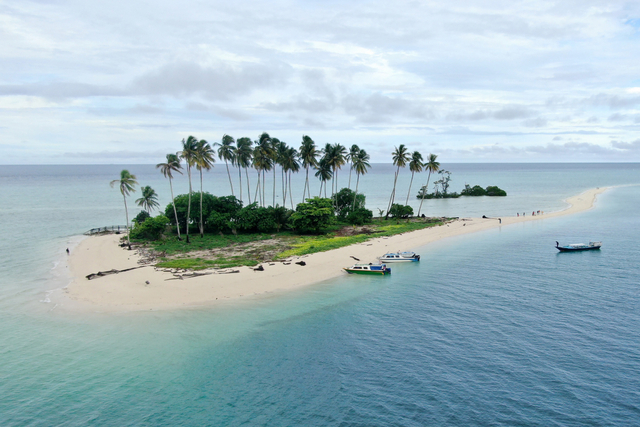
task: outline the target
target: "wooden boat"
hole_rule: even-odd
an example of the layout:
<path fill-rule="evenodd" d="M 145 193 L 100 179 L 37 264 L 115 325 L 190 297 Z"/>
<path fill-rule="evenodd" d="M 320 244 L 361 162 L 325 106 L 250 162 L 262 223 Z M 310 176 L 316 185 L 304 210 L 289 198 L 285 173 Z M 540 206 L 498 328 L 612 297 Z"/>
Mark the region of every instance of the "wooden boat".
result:
<path fill-rule="evenodd" d="M 391 273 L 391 269 L 384 264 L 361 263 L 357 263 L 350 267 L 343 269 L 348 272 L 346 273 L 353 274 L 385 275 Z"/>
<path fill-rule="evenodd" d="M 589 244 L 580 243 L 567 245 L 561 247 L 556 240 L 556 248 L 561 252 L 583 251 L 588 250 L 599 250 L 603 244 L 600 242 L 589 242 Z"/>
<path fill-rule="evenodd" d="M 420 255 L 414 253 L 416 252 L 405 251 L 405 252 L 386 253 L 382 256 L 378 258 L 381 262 L 416 262 L 420 260 Z"/>

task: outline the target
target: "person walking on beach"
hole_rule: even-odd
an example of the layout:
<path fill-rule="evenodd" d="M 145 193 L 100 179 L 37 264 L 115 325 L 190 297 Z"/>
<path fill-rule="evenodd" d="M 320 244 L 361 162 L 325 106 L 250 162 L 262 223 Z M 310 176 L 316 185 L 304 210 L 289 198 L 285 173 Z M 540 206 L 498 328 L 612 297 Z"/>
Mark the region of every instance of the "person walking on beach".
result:
<path fill-rule="evenodd" d="M 67 247 L 66 252 L 69 256 L 70 252 L 68 248 Z"/>

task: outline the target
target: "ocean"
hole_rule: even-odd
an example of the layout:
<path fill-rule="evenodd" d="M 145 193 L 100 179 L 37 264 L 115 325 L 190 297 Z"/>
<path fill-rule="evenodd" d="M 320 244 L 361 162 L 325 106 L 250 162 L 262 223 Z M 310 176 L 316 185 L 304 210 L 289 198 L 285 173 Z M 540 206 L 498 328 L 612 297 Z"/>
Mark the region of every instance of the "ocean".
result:
<path fill-rule="evenodd" d="M 391 277 L 346 276 L 293 291 L 224 302 L 215 306 L 183 310 L 115 313 L 69 311 L 62 296 L 69 279 L 65 263 L 66 247 L 73 249 L 85 230 L 125 223 L 122 196 L 108 185 L 124 167 L 158 192 L 163 208 L 170 199 L 168 183 L 152 165 L 1 166 L 0 252 L 0 426 L 326 426 L 450 425 L 455 426 L 640 426 L 640 219 L 640 164 L 442 164 L 451 174 L 451 191 L 459 191 L 466 185 L 496 185 L 507 191 L 507 198 L 468 198 L 425 201 L 421 211 L 430 216 L 513 216 L 539 210 L 551 212 L 567 207 L 563 200 L 590 188 L 615 186 L 599 197 L 594 208 L 578 214 L 512 225 L 444 240 L 417 249 L 422 262 L 395 266 Z M 391 165 L 374 164 L 372 170 L 360 178 L 360 191 L 365 193 L 369 210 L 386 209 L 395 171 Z M 231 193 L 225 167 L 221 163 L 205 175 L 204 190 L 220 196 Z M 554 242 L 574 243 L 602 240 L 602 250 L 579 253 L 557 253 Z M 406 168 L 400 172 L 396 200 L 404 204 L 411 175 Z M 294 180 L 295 203 L 302 196 L 303 173 Z M 188 185 L 185 177 L 174 180 L 175 194 L 185 193 Z M 414 197 L 427 174 L 416 175 L 412 189 Z M 348 169 L 339 173 L 339 188 L 348 185 Z M 128 200 L 131 218 L 138 212 L 133 203 L 139 192 Z M 272 182 L 267 181 L 267 202 L 272 201 Z M 313 177 L 311 191 L 317 195 L 319 182 Z M 420 201 L 409 199 L 416 212 Z"/>

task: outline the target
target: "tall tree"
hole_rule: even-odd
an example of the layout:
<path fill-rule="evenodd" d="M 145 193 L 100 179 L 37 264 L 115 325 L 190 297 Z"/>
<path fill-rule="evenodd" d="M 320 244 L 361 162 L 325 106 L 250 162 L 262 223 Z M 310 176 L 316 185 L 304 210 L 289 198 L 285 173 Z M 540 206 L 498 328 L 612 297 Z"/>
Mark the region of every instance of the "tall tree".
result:
<path fill-rule="evenodd" d="M 354 168 L 354 162 L 356 158 L 359 154 L 360 153 L 360 149 L 357 144 L 353 144 L 350 149 L 349 152 L 346 156 L 346 160 L 350 163 L 349 178 L 348 188 L 350 189 L 351 179 L 352 172 Z"/>
<path fill-rule="evenodd" d="M 413 180 L 415 172 L 422 172 L 424 166 L 423 161 L 423 157 L 418 151 L 414 151 L 411 155 L 411 159 L 409 165 L 409 169 L 412 173 L 409 188 L 405 205 L 408 205 L 409 196 L 410 194 Z"/>
<path fill-rule="evenodd" d="M 282 154 L 281 160 L 283 169 L 287 173 L 288 191 L 291 204 L 293 210 L 294 208 L 291 186 L 291 176 L 292 172 L 298 172 L 300 168 L 299 155 L 296 149 L 289 146 Z M 286 189 L 287 185 L 285 182 L 285 190 L 283 198 L 283 206 L 285 206 L 287 194 Z"/>
<path fill-rule="evenodd" d="M 234 145 L 235 141 L 233 137 L 229 135 L 225 134 L 222 138 L 220 143 L 214 143 L 214 147 L 215 146 L 219 147 L 217 151 L 218 157 L 226 162 L 225 163 L 229 180 L 232 196 L 235 196 L 231 177 L 228 163 L 229 161 L 233 164 L 235 160 L 236 148 Z"/>
<path fill-rule="evenodd" d="M 281 180 L 283 199 L 283 206 L 286 206 L 286 196 L 287 198 L 286 189 L 287 191 L 286 182 L 286 172 L 285 163 L 287 159 L 289 147 L 287 145 L 284 141 L 280 141 L 276 138 L 272 138 L 272 145 L 275 152 L 274 169 L 274 185 L 275 183 L 275 164 L 280 165 L 281 169 Z"/>
<path fill-rule="evenodd" d="M 127 238 L 127 242 L 130 248 L 129 229 L 129 222 L 127 205 L 126 201 L 126 197 L 130 195 L 131 192 L 135 192 L 135 186 L 139 184 L 136 180 L 136 176 L 132 174 L 126 169 L 121 171 L 120 175 L 120 179 L 117 179 L 110 182 L 110 186 L 113 188 L 117 184 L 123 197 L 125 209 L 126 219 Z"/>
<path fill-rule="evenodd" d="M 319 161 L 316 167 L 317 171 L 314 175 L 319 178 L 321 182 L 319 196 L 317 197 L 321 197 L 322 193 L 323 185 L 325 192 L 325 199 L 326 197 L 326 181 L 332 178 L 333 174 L 331 168 L 331 167 L 325 157 L 322 157 Z"/>
<path fill-rule="evenodd" d="M 187 138 L 182 140 L 182 151 L 178 152 L 179 157 L 185 160 L 189 184 L 188 205 L 186 223 L 186 242 L 190 244 L 189 235 L 189 223 L 191 219 L 190 215 L 191 205 L 192 186 L 191 173 L 191 168 L 196 165 L 198 140 L 194 136 L 190 136 Z"/>
<path fill-rule="evenodd" d="M 201 188 L 200 193 L 200 216 L 199 227 L 201 238 L 204 238 L 203 217 L 203 169 L 208 170 L 212 168 L 215 161 L 214 157 L 215 153 L 209 143 L 205 140 L 200 140 L 197 145 L 196 156 L 196 167 L 199 171 Z"/>
<path fill-rule="evenodd" d="M 250 138 L 246 137 L 241 137 L 236 142 L 236 154 L 235 158 L 236 164 L 239 168 L 243 168 L 245 170 L 245 174 L 247 181 L 247 192 L 249 203 L 251 205 L 250 188 L 250 184 L 248 170 L 252 163 L 252 154 L 253 150 L 252 148 L 253 142 Z M 240 198 L 242 201 L 242 190 L 241 173 L 240 176 Z"/>
<path fill-rule="evenodd" d="M 157 194 L 153 188 L 149 186 L 141 187 L 141 197 L 136 200 L 136 204 L 141 207 L 150 214 L 152 213 L 153 209 L 159 207 L 158 198 Z"/>
<path fill-rule="evenodd" d="M 433 154 L 429 154 L 427 161 L 424 165 L 426 171 L 428 171 L 428 177 L 427 184 L 421 188 L 425 189 L 423 192 L 425 195 L 428 190 L 428 186 L 431 173 L 439 171 L 440 163 L 436 161 L 437 155 Z M 422 205 L 424 200 L 424 196 L 421 200 L 417 216 L 420 216 Z"/>
<path fill-rule="evenodd" d="M 265 188 L 265 172 L 271 170 L 273 166 L 273 159 L 275 155 L 272 145 L 271 138 L 267 132 L 263 132 L 256 143 L 256 147 L 259 152 L 260 162 L 260 170 L 262 173 L 262 184 L 261 188 L 262 192 L 262 201 L 264 206 L 266 205 Z M 254 158 L 256 153 L 254 149 Z"/>
<path fill-rule="evenodd" d="M 352 156 L 353 168 L 356 172 L 357 177 L 356 188 L 354 194 L 354 198 L 353 205 L 352 209 L 355 209 L 356 198 L 359 184 L 359 180 L 360 176 L 366 174 L 370 166 L 370 162 L 369 164 L 370 157 L 364 149 L 360 149 L 358 153 L 354 158 Z"/>
<path fill-rule="evenodd" d="M 318 152 L 314 141 L 308 136 L 304 135 L 302 138 L 302 143 L 300 147 L 300 157 L 302 161 L 302 165 L 306 171 L 305 187 L 304 185 L 303 196 L 302 201 L 304 202 L 306 199 L 307 191 L 309 197 L 311 197 L 310 193 L 309 180 L 309 167 L 316 167 L 318 162 L 317 160 Z"/>
<path fill-rule="evenodd" d="M 404 144 L 400 144 L 394 151 L 392 155 L 393 164 L 398 167 L 397 168 L 394 179 L 394 183 L 385 219 L 388 219 L 389 213 L 395 199 L 396 186 L 400 168 L 406 166 L 406 164 L 409 160 L 409 155 L 406 147 Z"/>
<path fill-rule="evenodd" d="M 182 175 L 180 162 L 180 158 L 175 154 L 166 154 L 166 163 L 160 163 L 156 165 L 156 168 L 159 168 L 164 176 L 169 179 L 172 202 L 176 222 L 176 226 L 177 230 L 178 240 L 181 240 L 179 225 L 173 190 L 172 187 L 173 172 L 178 172 Z"/>

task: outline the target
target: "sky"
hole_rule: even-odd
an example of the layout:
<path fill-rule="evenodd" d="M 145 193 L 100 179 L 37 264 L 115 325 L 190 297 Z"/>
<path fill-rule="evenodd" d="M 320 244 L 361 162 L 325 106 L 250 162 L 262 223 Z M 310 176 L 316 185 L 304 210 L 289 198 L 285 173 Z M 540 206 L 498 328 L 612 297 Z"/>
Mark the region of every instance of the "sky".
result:
<path fill-rule="evenodd" d="M 435 153 L 442 162 L 640 162 L 640 1 L 569 0 L 565 1 L 290 1 L 171 1 L 0 0 L 0 164 L 125 164 L 158 163 L 181 148 L 181 140 L 191 135 L 214 144 L 225 134 L 257 140 L 264 131 L 296 148 L 307 134 L 321 147 L 327 143 L 356 144 L 370 153 L 372 162 L 390 162 L 393 149 L 401 144 L 424 155 Z"/>

